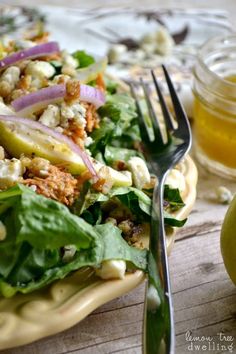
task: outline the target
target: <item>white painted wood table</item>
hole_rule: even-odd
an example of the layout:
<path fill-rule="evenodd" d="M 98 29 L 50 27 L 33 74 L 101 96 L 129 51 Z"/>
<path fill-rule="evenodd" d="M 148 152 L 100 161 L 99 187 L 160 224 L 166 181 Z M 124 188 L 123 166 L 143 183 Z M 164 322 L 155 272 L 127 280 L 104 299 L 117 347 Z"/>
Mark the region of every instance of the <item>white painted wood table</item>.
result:
<path fill-rule="evenodd" d="M 220 251 L 220 230 L 227 206 L 218 204 L 214 193 L 215 187 L 222 185 L 227 186 L 236 193 L 236 183 L 225 181 L 199 169 L 198 197 L 194 208 L 185 227 L 178 233 L 176 242 L 170 257 L 170 265 L 173 297 L 175 312 L 176 336 L 176 354 L 192 353 L 236 353 L 236 290 L 225 271 Z M 114 300 L 99 308 L 79 324 L 66 331 L 23 347 L 2 351 L 6 354 L 58 354 L 79 353 L 87 354 L 124 353 L 128 354 L 141 353 L 141 342 L 144 290 L 144 284 L 126 295 Z M 230 1 L 218 1 L 216 6 L 230 9 L 232 17 L 236 12 L 235 0 Z M 193 1 L 181 1 L 180 6 L 188 6 L 195 5 Z M 203 341 L 196 343 L 195 338 L 203 336 Z M 28 3 L 25 1 L 9 1 L 9 3 Z M 167 6 L 173 6 L 173 1 L 167 1 Z M 222 333 L 228 336 L 228 341 L 224 340 Z M 109 4 L 105 0 L 98 5 Z M 149 1 L 148 5 L 153 5 L 155 1 Z M 62 5 L 63 1 L 54 2 Z M 93 7 L 96 2 L 90 1 Z M 214 4 L 206 3 L 209 7 Z M 130 1 L 128 5 L 135 2 Z M 42 1 L 43 4 L 49 1 Z"/>

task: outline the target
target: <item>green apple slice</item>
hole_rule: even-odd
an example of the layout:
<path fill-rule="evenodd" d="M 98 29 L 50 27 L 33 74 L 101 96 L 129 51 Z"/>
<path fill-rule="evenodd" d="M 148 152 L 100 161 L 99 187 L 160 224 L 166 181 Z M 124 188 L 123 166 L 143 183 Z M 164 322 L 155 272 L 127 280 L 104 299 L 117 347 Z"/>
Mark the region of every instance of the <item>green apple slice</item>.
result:
<path fill-rule="evenodd" d="M 66 143 L 59 141 L 55 138 L 44 133 L 38 130 L 33 129 L 21 123 L 5 122 L 0 122 L 0 144 L 14 157 L 18 158 L 23 154 L 27 156 L 38 156 L 49 160 L 53 164 L 61 164 L 66 167 L 73 174 L 80 174 L 87 169 L 82 159 L 74 152 L 70 148 Z M 127 173 L 123 173 L 115 170 L 109 167 L 109 174 L 114 186 L 132 186 L 132 181 L 131 174 Z M 95 160 L 94 163 L 94 169 L 98 172 L 103 165 Z"/>

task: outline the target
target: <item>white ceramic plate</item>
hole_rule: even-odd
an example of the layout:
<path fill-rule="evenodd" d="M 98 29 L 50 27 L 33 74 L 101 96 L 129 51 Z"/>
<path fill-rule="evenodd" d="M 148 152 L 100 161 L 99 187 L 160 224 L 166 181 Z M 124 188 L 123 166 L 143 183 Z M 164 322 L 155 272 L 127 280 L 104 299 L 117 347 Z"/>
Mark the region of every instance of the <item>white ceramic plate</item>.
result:
<path fill-rule="evenodd" d="M 128 292 L 138 286 L 145 278 L 143 272 L 137 271 L 131 274 L 127 274 L 123 280 L 103 280 L 95 276 L 91 269 L 86 268 L 82 270 L 78 271 L 62 280 L 56 281 L 45 289 L 27 294 L 18 294 L 8 299 L 0 298 L 0 350 L 29 343 L 41 338 L 54 334 L 69 328 L 79 322 L 95 309 L 105 303 Z M 192 159 L 188 156 L 180 166 L 180 171 L 185 176 L 186 187 L 182 194 L 186 205 L 176 213 L 176 217 L 180 219 L 187 217 L 193 206 L 196 196 L 197 171 Z M 175 230 L 173 228 L 172 232 L 167 235 L 168 250 L 170 251 L 174 241 Z M 144 244 L 148 236 L 148 231 L 143 237 Z"/>

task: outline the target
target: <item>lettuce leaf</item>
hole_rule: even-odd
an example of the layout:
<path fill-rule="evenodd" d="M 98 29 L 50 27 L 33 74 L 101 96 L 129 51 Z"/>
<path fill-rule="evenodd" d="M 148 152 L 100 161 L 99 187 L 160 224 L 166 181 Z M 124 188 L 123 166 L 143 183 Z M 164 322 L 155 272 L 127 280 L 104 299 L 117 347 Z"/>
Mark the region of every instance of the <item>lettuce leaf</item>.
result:
<path fill-rule="evenodd" d="M 85 266 L 99 267 L 103 260 L 116 259 L 122 259 L 131 263 L 133 267 L 146 271 L 146 250 L 134 249 L 126 243 L 122 237 L 120 230 L 111 224 L 100 225 L 94 227 L 80 217 L 71 213 L 68 208 L 56 201 L 51 200 L 35 193 L 28 187 L 19 184 L 3 192 L 0 192 L 0 220 L 5 225 L 7 232 L 7 237 L 0 242 L 0 292 L 5 297 L 11 296 L 18 292 L 26 293 L 40 288 L 57 279 L 61 279 L 71 272 Z M 74 256 L 67 264 L 63 257 L 62 246 L 75 245 L 77 250 Z"/>
<path fill-rule="evenodd" d="M 130 124 L 131 120 L 137 117 L 136 110 L 135 102 L 133 98 L 125 93 L 116 93 L 112 95 L 107 95 L 105 105 L 99 108 L 98 112 L 101 117 L 109 117 L 112 121 L 117 122 L 119 122 L 123 129 L 127 128 Z"/>
<path fill-rule="evenodd" d="M 104 155 L 104 157 L 108 165 L 112 165 L 113 164 L 117 161 L 121 161 L 128 162 L 128 160 L 132 157 L 136 156 L 140 156 L 139 152 L 136 150 L 124 148 L 111 146 L 110 145 L 106 145 Z"/>
<path fill-rule="evenodd" d="M 95 228 L 101 236 L 106 246 L 104 249 L 103 260 L 118 259 L 125 260 L 130 263 L 133 267 L 145 270 L 147 266 L 147 250 L 145 249 L 141 250 L 134 247 L 130 247 L 127 243 L 121 236 L 121 230 L 117 227 L 110 223 L 107 223 L 102 225 L 96 225 Z"/>
<path fill-rule="evenodd" d="M 34 247 L 41 249 L 56 249 L 67 244 L 74 244 L 79 248 L 89 248 L 92 241 L 96 239 L 96 234 L 93 229 L 86 224 L 83 219 L 77 217 L 71 213 L 67 207 L 62 204 L 49 199 L 35 193 L 29 188 L 22 185 L 18 184 L 8 190 L 0 193 L 0 207 L 14 209 L 5 215 L 6 211 L 0 215 L 0 219 L 9 218 L 15 227 L 15 235 L 17 243 L 26 241 Z"/>
<path fill-rule="evenodd" d="M 106 98 L 106 104 L 99 108 L 98 112 L 101 118 L 100 127 L 92 132 L 91 136 L 94 142 L 89 148 L 94 157 L 98 152 L 104 153 L 105 146 L 106 146 L 115 138 L 120 137 L 124 138 L 125 133 L 133 124 L 137 117 L 135 103 L 132 97 L 126 94 L 122 93 L 117 93 L 113 94 L 108 94 Z"/>

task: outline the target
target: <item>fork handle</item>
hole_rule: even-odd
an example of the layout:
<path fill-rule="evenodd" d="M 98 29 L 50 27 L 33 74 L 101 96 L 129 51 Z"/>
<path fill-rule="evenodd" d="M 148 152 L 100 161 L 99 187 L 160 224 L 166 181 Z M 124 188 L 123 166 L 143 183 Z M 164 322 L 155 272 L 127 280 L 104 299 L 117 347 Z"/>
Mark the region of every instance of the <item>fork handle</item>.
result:
<path fill-rule="evenodd" d="M 166 243 L 164 223 L 164 218 L 163 201 L 165 174 L 159 180 L 159 184 L 155 186 L 153 196 L 152 206 L 151 225 L 148 265 L 148 279 L 146 293 L 144 329 L 144 339 L 143 354 L 174 354 L 174 326 L 173 309 L 170 288 L 170 284 L 168 264 Z"/>

